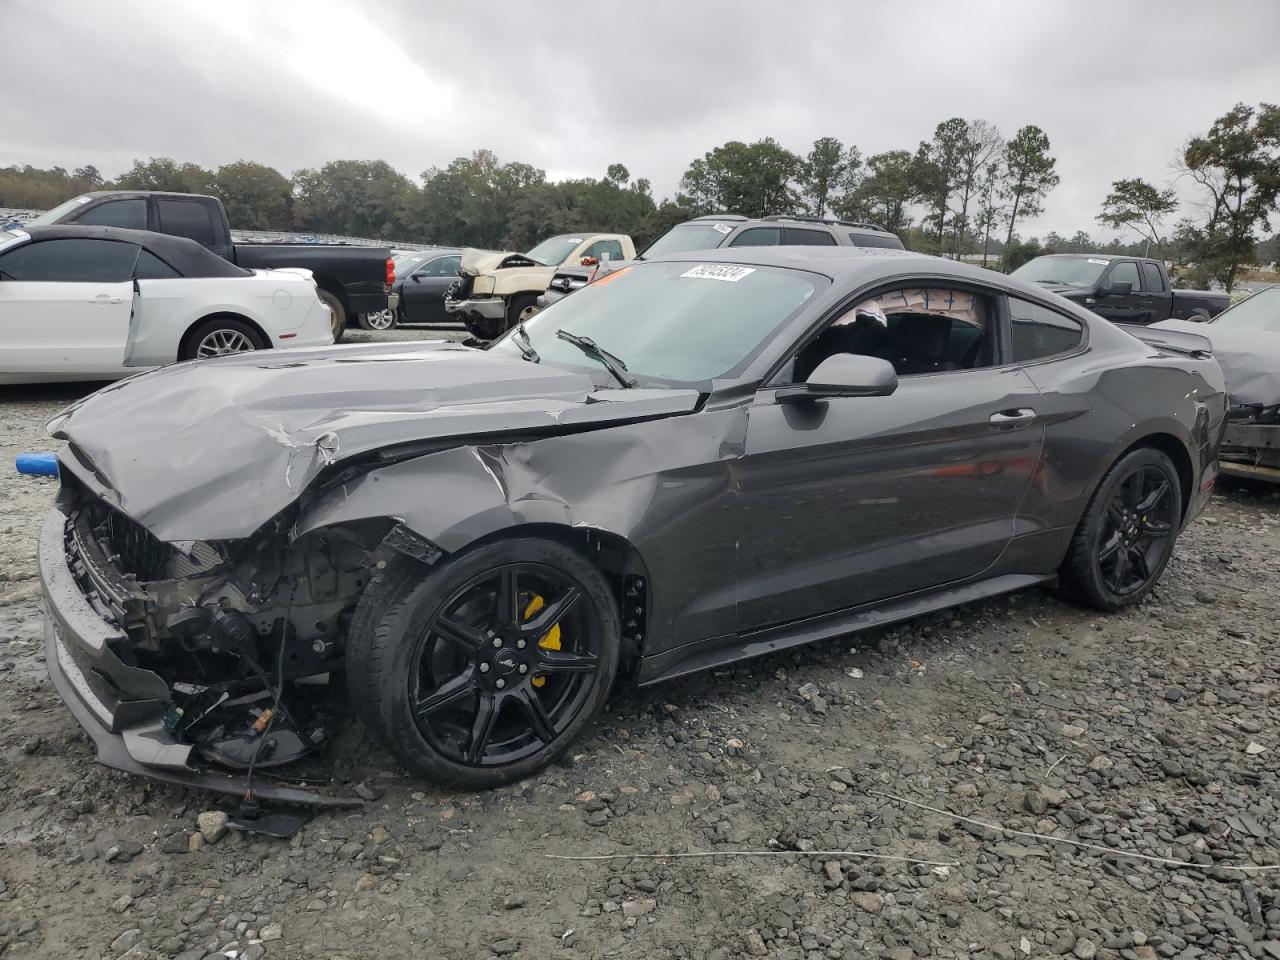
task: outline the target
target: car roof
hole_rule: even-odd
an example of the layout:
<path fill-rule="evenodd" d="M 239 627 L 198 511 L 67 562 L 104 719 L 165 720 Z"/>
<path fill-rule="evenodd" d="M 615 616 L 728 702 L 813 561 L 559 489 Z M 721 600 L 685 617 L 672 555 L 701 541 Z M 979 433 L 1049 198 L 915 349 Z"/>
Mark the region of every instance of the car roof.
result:
<path fill-rule="evenodd" d="M 744 226 L 784 224 L 810 228 L 826 228 L 833 231 L 842 230 L 851 230 L 866 234 L 894 235 L 891 231 L 871 222 L 793 214 L 772 215 L 761 217 L 749 217 L 738 214 L 711 214 L 692 218 L 684 223 L 716 222 L 733 223 Z"/>
<path fill-rule="evenodd" d="M 96 198 L 105 197 L 115 197 L 154 196 L 207 199 L 207 195 L 180 192 L 139 189 L 126 190 L 109 190 L 91 191 L 84 195 Z"/>
<path fill-rule="evenodd" d="M 959 261 L 899 249 L 849 246 L 752 246 L 665 254 L 639 264 L 670 262 L 709 263 L 727 263 L 808 271 L 831 278 L 835 289 L 845 290 L 882 280 L 891 281 L 900 278 L 912 283 L 910 275 L 935 276 L 943 280 L 966 281 L 1004 290 L 1033 301 L 1056 303 L 1059 309 L 1077 316 L 1090 314 L 1082 308 L 1046 291 L 1041 287 L 998 272 Z"/>
<path fill-rule="evenodd" d="M 1091 259 L 1112 261 L 1120 259 L 1133 260 L 1149 260 L 1150 258 L 1135 255 L 1123 254 L 1089 253 L 1054 253 L 1040 255 L 1035 259 L 1046 258 L 1087 258 Z"/>
<path fill-rule="evenodd" d="M 864 269 L 868 264 L 891 259 L 896 261 L 915 260 L 926 261 L 926 268 L 955 262 L 908 251 L 888 248 L 841 246 L 798 246 L 775 245 L 763 246 L 722 247 L 710 250 L 679 252 L 661 255 L 645 262 L 725 262 L 752 266 L 773 267 L 807 270 L 834 278 L 844 273 Z"/>
<path fill-rule="evenodd" d="M 252 273 L 222 258 L 191 239 L 156 232 L 105 226 L 93 226 L 70 224 L 23 227 L 35 242 L 59 239 L 89 239 L 108 240 L 137 244 L 167 263 L 184 277 L 243 277 Z"/>

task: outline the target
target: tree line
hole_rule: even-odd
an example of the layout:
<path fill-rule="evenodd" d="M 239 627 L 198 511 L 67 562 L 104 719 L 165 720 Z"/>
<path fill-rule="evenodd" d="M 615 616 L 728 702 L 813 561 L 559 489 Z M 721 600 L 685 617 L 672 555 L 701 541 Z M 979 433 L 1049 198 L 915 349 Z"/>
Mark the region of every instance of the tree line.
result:
<path fill-rule="evenodd" d="M 1172 184 L 1154 184 L 1137 176 L 1114 181 L 1096 219 L 1104 227 L 1128 232 L 1131 240 L 1094 241 L 1083 230 L 1072 237 L 1020 238 L 1018 227 L 1038 215 L 1060 179 L 1048 134 L 1035 125 L 1025 125 L 1008 138 L 984 119 L 947 118 L 913 149 L 897 149 L 865 156 L 857 147 L 830 136 L 817 139 L 802 155 L 769 138 L 724 143 L 690 162 L 674 196 L 656 201 L 649 180 L 634 177 L 622 163 L 610 165 L 602 177 L 551 181 L 540 168 L 521 162 L 503 162 L 487 149 L 423 171 L 415 182 L 383 161 L 338 160 L 288 176 L 269 166 L 244 159 L 212 169 L 167 158 L 138 159 L 117 179 L 108 182 L 93 165 L 73 169 L 0 168 L 0 206 L 44 209 L 81 192 L 102 188 L 167 190 L 214 194 L 223 200 L 233 225 L 243 229 L 294 230 L 501 249 L 527 249 L 550 234 L 583 230 L 629 232 L 641 246 L 678 222 L 710 212 L 827 216 L 873 222 L 899 234 L 911 249 L 944 255 L 977 254 L 1008 269 L 1044 250 L 1150 252 L 1193 266 L 1195 278 L 1232 284 L 1255 259 L 1280 195 L 1280 108 L 1266 103 L 1253 107 L 1238 103 L 1202 134 L 1190 136 L 1176 158 L 1175 175 L 1191 179 L 1204 203 L 1166 229 L 1179 204 Z"/>

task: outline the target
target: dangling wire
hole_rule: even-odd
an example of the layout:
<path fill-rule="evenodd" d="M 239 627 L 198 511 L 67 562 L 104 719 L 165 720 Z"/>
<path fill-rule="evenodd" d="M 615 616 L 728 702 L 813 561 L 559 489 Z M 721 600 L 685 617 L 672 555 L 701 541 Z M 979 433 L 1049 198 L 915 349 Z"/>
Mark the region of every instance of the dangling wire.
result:
<path fill-rule="evenodd" d="M 273 700 L 266 726 L 261 735 L 249 763 L 246 774 L 242 806 L 252 806 L 254 802 L 252 787 L 256 765 L 278 717 L 285 679 L 284 674 L 285 648 L 288 641 L 292 610 L 297 584 L 297 576 L 292 576 L 284 619 L 281 631 L 277 661 L 276 681 Z M 285 569 L 289 572 L 292 568 L 293 551 L 291 546 L 285 557 Z"/>

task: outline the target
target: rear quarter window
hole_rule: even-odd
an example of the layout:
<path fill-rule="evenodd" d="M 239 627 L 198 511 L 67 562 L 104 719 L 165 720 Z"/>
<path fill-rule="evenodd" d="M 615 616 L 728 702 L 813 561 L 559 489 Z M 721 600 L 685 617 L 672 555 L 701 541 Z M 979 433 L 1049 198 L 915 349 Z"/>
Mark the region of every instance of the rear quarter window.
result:
<path fill-rule="evenodd" d="M 904 249 L 902 242 L 896 235 L 886 235 L 850 232 L 849 237 L 851 243 L 855 246 L 871 248 L 896 249 Z"/>
<path fill-rule="evenodd" d="M 1011 297 L 1008 301 L 1012 331 L 1012 360 L 1017 363 L 1030 362 L 1071 352 L 1080 346 L 1083 340 L 1083 324 L 1073 318 L 1034 303 Z"/>

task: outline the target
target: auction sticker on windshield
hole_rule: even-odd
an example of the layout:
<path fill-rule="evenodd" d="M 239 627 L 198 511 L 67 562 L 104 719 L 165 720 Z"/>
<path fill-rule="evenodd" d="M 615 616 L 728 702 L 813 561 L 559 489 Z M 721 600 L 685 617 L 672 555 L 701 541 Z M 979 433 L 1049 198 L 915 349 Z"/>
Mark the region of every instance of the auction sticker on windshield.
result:
<path fill-rule="evenodd" d="M 729 282 L 737 282 L 746 276 L 755 272 L 755 268 L 750 268 L 729 264 L 702 264 L 687 271 L 680 275 L 683 278 L 708 279 Z"/>
<path fill-rule="evenodd" d="M 1102 265 L 1107 266 L 1110 261 L 1098 259 L 1090 258 L 1086 261 L 1091 264 Z"/>
<path fill-rule="evenodd" d="M 713 229 L 722 234 L 726 235 L 732 232 L 732 227 L 723 223 L 713 223 Z"/>

